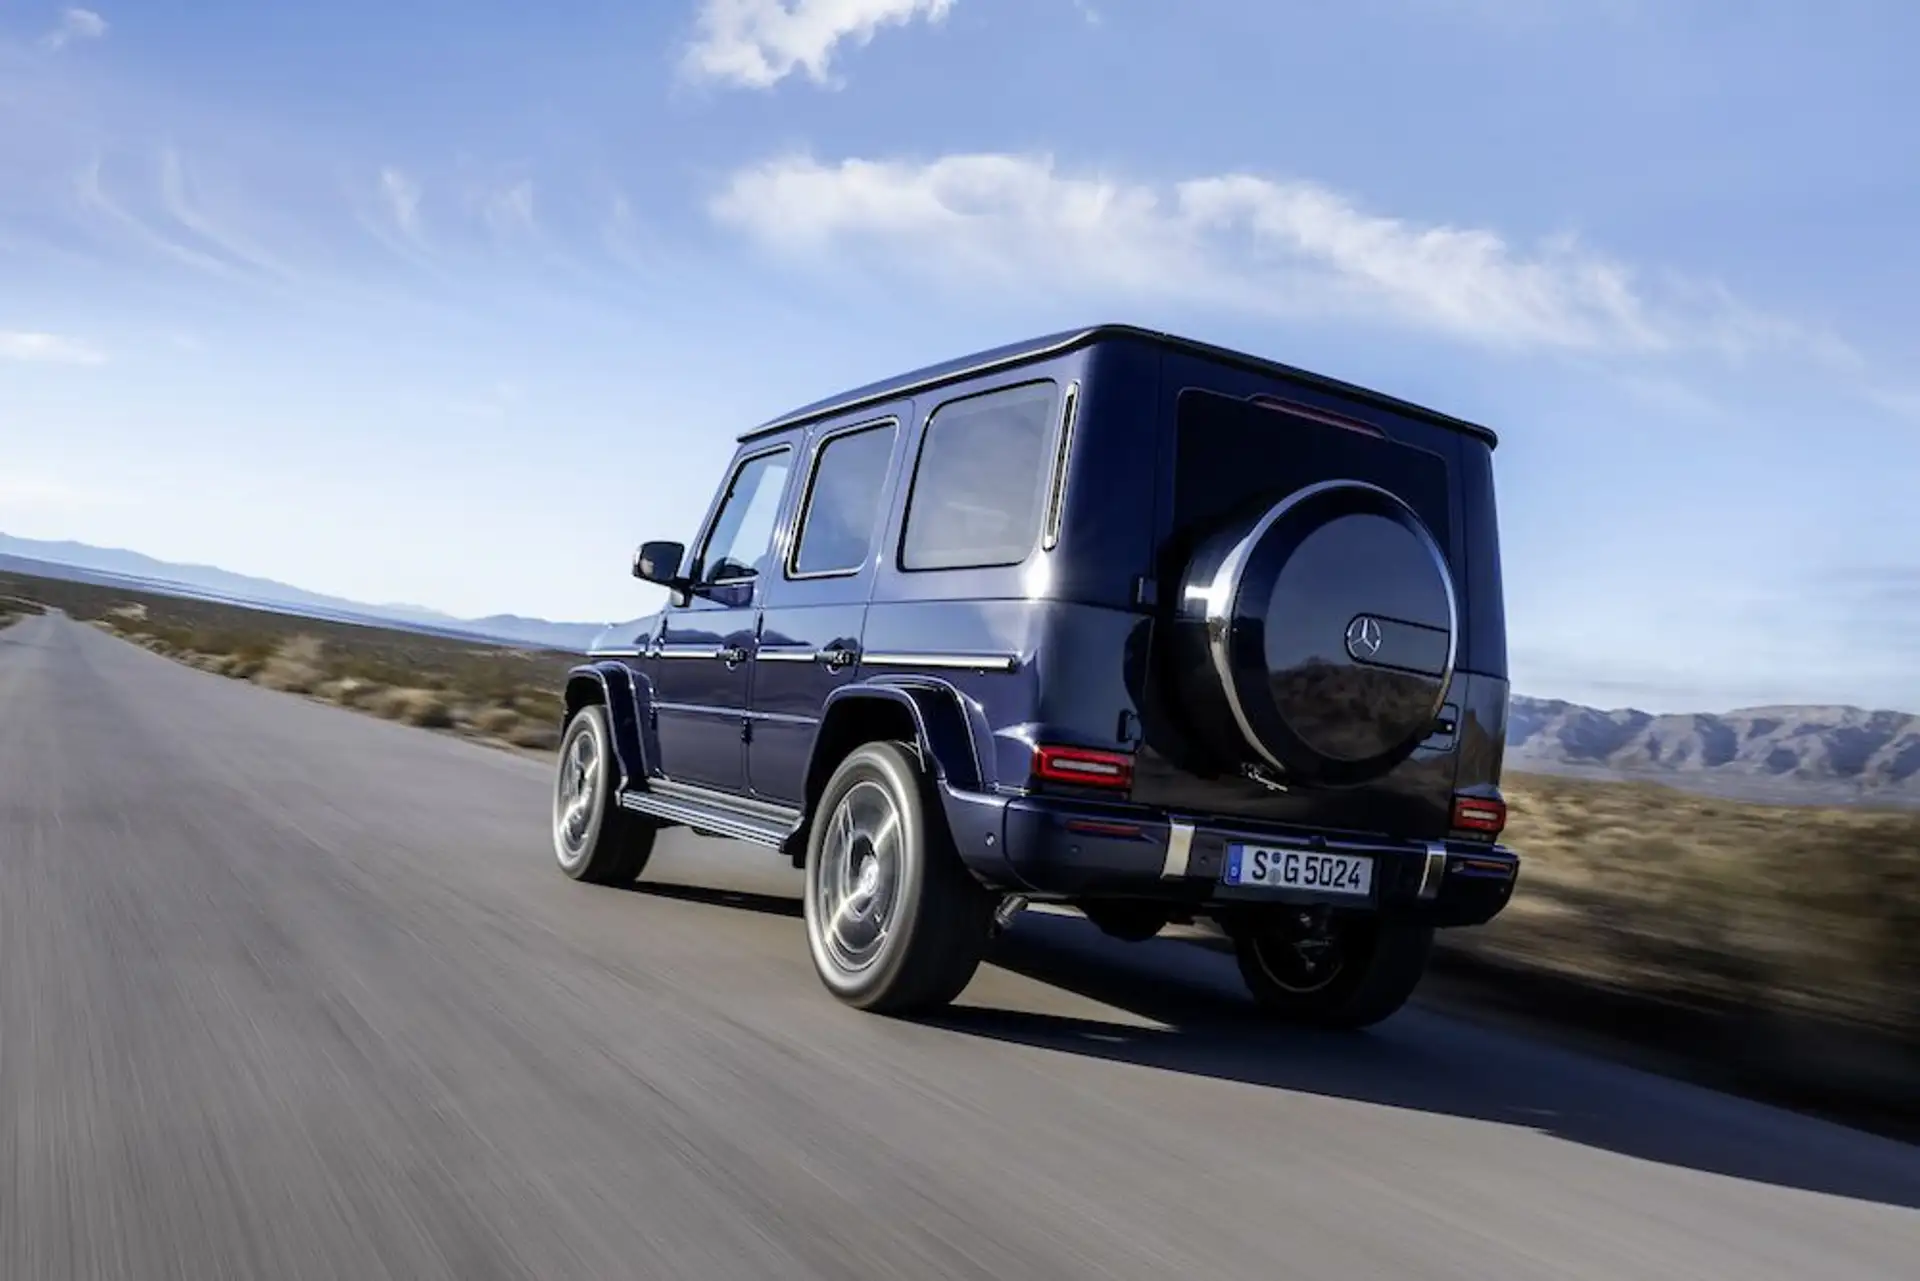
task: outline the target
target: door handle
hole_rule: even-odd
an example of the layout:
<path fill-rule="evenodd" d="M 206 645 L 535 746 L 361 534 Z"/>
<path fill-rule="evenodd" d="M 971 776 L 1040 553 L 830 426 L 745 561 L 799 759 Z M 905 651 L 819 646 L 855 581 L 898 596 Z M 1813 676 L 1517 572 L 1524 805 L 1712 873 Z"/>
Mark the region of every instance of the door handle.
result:
<path fill-rule="evenodd" d="M 825 648 L 820 651 L 819 657 L 829 670 L 835 670 L 849 666 L 858 660 L 858 651 L 851 646 L 837 645 Z"/>
<path fill-rule="evenodd" d="M 717 651 L 716 656 L 730 668 L 736 667 L 745 661 L 748 656 L 747 648 L 735 645 L 723 647 Z"/>

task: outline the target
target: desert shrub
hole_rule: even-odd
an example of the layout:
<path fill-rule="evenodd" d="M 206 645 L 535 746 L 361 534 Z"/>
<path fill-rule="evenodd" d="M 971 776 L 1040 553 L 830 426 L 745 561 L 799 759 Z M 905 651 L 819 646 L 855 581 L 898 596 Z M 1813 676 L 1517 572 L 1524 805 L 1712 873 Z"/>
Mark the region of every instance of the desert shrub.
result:
<path fill-rule="evenodd" d="M 425 728 L 447 728 L 453 724 L 451 705 L 439 691 L 420 688 L 386 688 L 370 696 L 364 704 L 368 710 L 386 718 Z"/>
<path fill-rule="evenodd" d="M 560 730 L 552 722 L 524 721 L 507 735 L 508 742 L 517 747 L 542 750 L 550 750 L 559 746 Z"/>
<path fill-rule="evenodd" d="M 475 727 L 487 733 L 497 735 L 505 735 L 519 725 L 523 719 L 519 713 L 510 707 L 492 706 L 478 712 L 473 718 Z"/>

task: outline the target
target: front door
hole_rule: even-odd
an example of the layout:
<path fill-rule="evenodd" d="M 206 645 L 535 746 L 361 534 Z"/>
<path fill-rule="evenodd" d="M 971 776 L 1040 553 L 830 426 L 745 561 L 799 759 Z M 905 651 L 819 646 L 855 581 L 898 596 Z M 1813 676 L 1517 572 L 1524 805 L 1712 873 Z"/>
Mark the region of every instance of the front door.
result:
<path fill-rule="evenodd" d="M 747 698 L 757 632 L 760 581 L 773 572 L 773 535 L 791 467 L 791 449 L 783 443 L 741 457 L 695 551 L 688 573 L 695 585 L 687 605 L 669 605 L 656 651 L 654 692 L 661 771 L 672 782 L 734 792 L 746 791 L 745 743 L 748 720 Z"/>
<path fill-rule="evenodd" d="M 803 805 L 805 776 L 821 712 L 829 693 L 854 675 L 879 550 L 880 534 L 898 470 L 899 420 L 910 416 L 910 401 L 848 423 L 831 426 L 816 437 L 786 557 L 766 578 L 760 642 L 751 686 L 752 732 L 748 752 L 750 786 L 756 798 Z"/>

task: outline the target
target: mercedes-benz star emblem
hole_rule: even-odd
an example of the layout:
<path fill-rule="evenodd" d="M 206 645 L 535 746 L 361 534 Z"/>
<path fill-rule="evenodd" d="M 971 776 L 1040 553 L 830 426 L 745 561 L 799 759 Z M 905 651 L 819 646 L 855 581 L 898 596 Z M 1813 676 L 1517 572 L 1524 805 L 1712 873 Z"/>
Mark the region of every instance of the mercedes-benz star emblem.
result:
<path fill-rule="evenodd" d="M 1362 615 L 1353 619 L 1346 632 L 1346 645 L 1349 652 L 1354 658 L 1364 660 L 1376 656 L 1382 645 L 1382 634 L 1379 622 L 1370 616 Z"/>

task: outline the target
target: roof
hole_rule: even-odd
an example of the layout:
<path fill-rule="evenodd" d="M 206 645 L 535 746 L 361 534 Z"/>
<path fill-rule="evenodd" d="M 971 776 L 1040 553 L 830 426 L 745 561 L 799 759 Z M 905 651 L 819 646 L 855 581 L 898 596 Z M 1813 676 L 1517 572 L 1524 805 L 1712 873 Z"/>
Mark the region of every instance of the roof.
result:
<path fill-rule="evenodd" d="M 811 403 L 760 425 L 738 437 L 741 442 L 902 395 L 1060 355 L 1106 340 L 1133 339 L 1256 372 L 1297 381 L 1323 391 L 1465 432 L 1497 447 L 1498 437 L 1490 428 L 1379 392 L 1261 357 L 1164 332 L 1125 324 L 1108 323 L 1055 333 L 978 352 L 875 382 Z"/>

